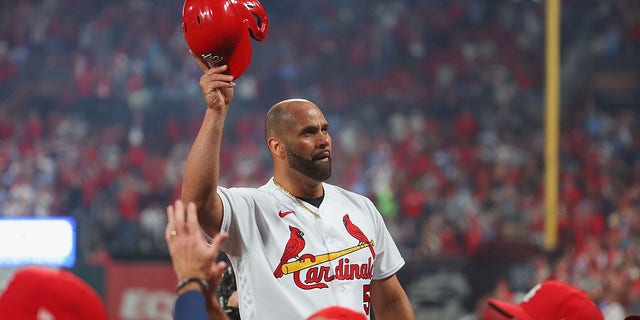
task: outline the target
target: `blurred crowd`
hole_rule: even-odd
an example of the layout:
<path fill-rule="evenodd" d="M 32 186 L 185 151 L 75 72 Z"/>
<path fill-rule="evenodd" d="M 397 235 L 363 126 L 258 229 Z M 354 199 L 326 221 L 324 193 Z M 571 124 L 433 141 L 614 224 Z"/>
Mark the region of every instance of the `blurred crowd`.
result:
<path fill-rule="evenodd" d="M 319 104 L 328 118 L 336 151 L 331 182 L 369 196 L 376 203 L 407 260 L 465 259 L 490 242 L 518 239 L 542 247 L 544 235 L 544 7 L 540 1 L 442 1 L 394 0 L 306 1 L 282 0 L 264 2 L 271 26 L 265 42 L 253 42 L 253 61 L 238 83 L 228 122 L 222 154 L 221 186 L 260 186 L 272 175 L 263 135 L 263 118 L 270 105 L 286 97 L 305 97 Z M 71 215 L 78 220 L 81 258 L 88 263 L 104 264 L 113 259 L 167 256 L 164 242 L 165 206 L 179 196 L 183 165 L 205 107 L 197 84 L 201 71 L 189 55 L 180 26 L 181 2 L 162 0 L 31 0 L 0 4 L 0 217 Z M 558 255 L 536 259 L 536 280 L 552 276 L 587 290 L 606 312 L 640 312 L 640 115 L 638 76 L 640 67 L 640 8 L 623 1 L 563 1 L 563 104 L 560 134 L 559 236 Z M 622 71 L 632 76 L 616 80 L 621 92 L 601 92 L 587 79 Z"/>

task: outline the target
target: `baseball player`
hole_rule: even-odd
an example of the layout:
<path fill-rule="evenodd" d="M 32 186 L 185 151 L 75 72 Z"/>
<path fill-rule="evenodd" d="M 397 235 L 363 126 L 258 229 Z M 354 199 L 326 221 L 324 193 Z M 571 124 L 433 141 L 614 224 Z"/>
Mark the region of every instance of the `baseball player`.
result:
<path fill-rule="evenodd" d="M 196 203 L 201 227 L 210 237 L 224 231 L 230 236 L 222 248 L 235 270 L 239 296 L 240 315 L 243 320 L 258 319 L 305 319 L 318 310 L 335 305 L 364 313 L 368 319 L 373 310 L 377 319 L 416 319 L 410 303 L 395 274 L 405 263 L 385 226 L 380 214 L 369 199 L 325 182 L 331 175 L 332 146 L 328 123 L 320 109 L 312 102 L 300 99 L 285 100 L 276 104 L 269 110 L 266 120 L 266 143 L 273 160 L 274 175 L 266 184 L 258 188 L 226 188 L 218 185 L 221 146 L 224 124 L 233 96 L 235 84 L 233 76 L 226 74 L 227 66 L 210 68 L 200 60 L 196 58 L 203 71 L 200 84 L 207 106 L 201 127 L 188 156 L 183 180 L 182 201 Z"/>

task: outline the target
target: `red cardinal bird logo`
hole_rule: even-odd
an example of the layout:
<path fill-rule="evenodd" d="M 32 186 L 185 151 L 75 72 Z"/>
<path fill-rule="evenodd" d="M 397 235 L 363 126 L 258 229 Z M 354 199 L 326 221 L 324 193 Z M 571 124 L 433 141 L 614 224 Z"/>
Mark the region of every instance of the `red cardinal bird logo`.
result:
<path fill-rule="evenodd" d="M 348 214 L 345 214 L 343 218 L 343 222 L 348 233 L 359 241 L 359 244 L 368 244 L 370 250 L 372 255 L 372 258 L 375 258 L 375 253 L 374 249 L 366 235 L 363 233 L 359 227 L 352 223 L 350 219 Z"/>
<path fill-rule="evenodd" d="M 286 245 L 279 264 L 273 273 L 276 278 L 281 278 L 283 275 L 282 269 L 282 265 L 286 263 L 293 258 L 299 258 L 300 252 L 304 249 L 305 245 L 305 241 L 303 237 L 304 233 L 299 229 L 295 227 L 289 226 L 290 233 L 290 237 Z"/>

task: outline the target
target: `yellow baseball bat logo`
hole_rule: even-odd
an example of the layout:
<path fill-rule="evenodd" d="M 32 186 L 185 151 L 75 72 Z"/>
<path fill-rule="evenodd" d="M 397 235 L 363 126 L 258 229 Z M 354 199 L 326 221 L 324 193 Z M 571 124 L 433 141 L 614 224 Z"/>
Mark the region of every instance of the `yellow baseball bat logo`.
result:
<path fill-rule="evenodd" d="M 289 262 L 282 265 L 281 269 L 283 274 L 287 274 L 306 269 L 323 263 L 328 261 L 333 260 L 348 254 L 374 245 L 374 241 L 372 240 L 368 243 L 362 244 L 339 251 L 318 255 L 313 258 L 306 258 L 295 261 Z"/>

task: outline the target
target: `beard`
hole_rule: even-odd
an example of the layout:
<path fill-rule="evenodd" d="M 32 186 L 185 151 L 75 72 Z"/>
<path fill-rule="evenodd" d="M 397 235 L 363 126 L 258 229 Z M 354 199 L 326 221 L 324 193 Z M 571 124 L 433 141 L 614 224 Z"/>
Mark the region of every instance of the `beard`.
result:
<path fill-rule="evenodd" d="M 331 158 L 328 159 L 328 162 L 320 162 L 306 159 L 296 154 L 287 147 L 288 162 L 290 167 L 308 177 L 316 181 L 326 181 L 331 175 Z"/>

